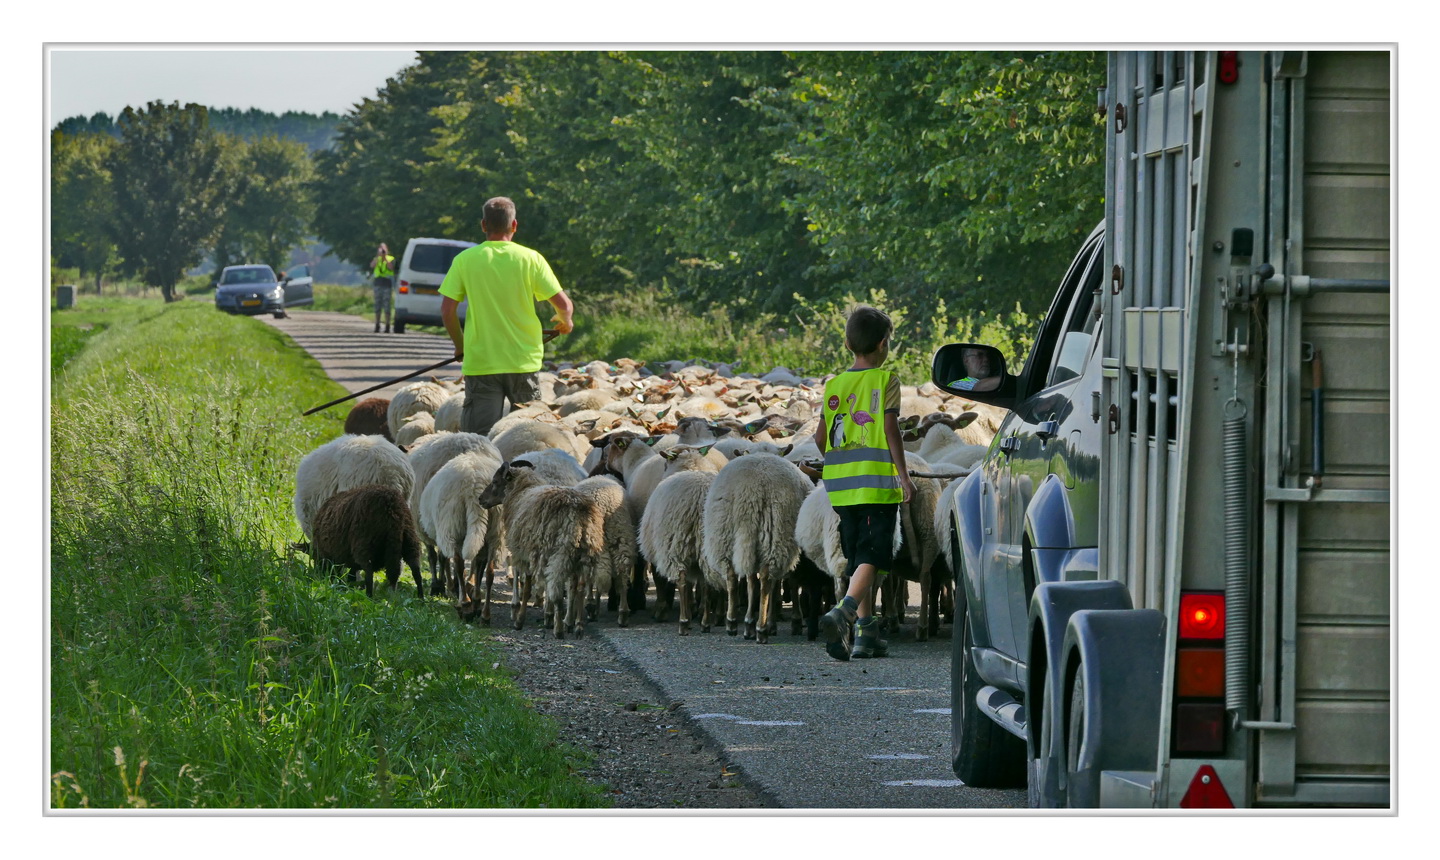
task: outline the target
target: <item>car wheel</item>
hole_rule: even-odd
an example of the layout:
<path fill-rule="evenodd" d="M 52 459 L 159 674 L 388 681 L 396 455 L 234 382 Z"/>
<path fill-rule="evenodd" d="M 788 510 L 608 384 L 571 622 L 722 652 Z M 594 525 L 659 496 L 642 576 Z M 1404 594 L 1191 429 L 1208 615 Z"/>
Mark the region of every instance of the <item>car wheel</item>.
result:
<path fill-rule="evenodd" d="M 952 637 L 951 699 L 952 771 L 968 786 L 984 788 L 1009 788 L 1025 786 L 1027 760 L 1024 742 L 992 721 L 980 711 L 975 697 L 984 684 L 976 671 L 971 653 L 973 642 L 968 608 L 962 605 L 964 592 L 963 583 L 956 583 L 956 618 L 963 628 L 962 635 Z"/>

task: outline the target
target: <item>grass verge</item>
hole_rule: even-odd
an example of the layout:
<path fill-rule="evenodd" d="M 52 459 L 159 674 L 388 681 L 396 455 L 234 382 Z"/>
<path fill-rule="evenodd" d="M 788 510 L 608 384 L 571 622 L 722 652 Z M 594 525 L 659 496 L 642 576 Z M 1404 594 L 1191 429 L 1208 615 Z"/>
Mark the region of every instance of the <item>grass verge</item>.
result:
<path fill-rule="evenodd" d="M 484 631 L 464 627 L 441 605 L 401 592 L 376 599 L 319 578 L 283 548 L 298 534 L 289 505 L 295 467 L 302 454 L 340 432 L 341 411 L 300 418 L 305 405 L 333 398 L 339 390 L 308 356 L 260 321 L 219 314 L 203 302 L 118 302 L 52 316 L 52 341 L 66 353 L 53 379 L 51 410 L 50 752 L 52 808 L 465 808 L 590 807 L 607 805 L 602 791 L 575 774 L 584 754 L 558 742 L 555 726 L 533 711 L 504 673 Z"/>

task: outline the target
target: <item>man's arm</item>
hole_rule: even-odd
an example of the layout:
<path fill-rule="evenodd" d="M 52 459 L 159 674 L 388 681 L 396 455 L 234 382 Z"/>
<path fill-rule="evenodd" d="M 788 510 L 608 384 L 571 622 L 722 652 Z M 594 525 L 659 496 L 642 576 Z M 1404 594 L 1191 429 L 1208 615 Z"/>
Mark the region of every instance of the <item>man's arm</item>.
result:
<path fill-rule="evenodd" d="M 573 317 L 574 305 L 563 289 L 549 297 L 548 301 L 557 311 L 556 316 L 552 317 L 552 322 L 556 323 L 556 328 L 560 334 L 569 334 L 573 329 Z"/>
<path fill-rule="evenodd" d="M 448 296 L 443 296 L 441 307 L 442 322 L 455 347 L 455 357 L 462 358 L 464 353 L 463 336 L 463 331 L 458 318 L 458 309 L 460 302 Z"/>

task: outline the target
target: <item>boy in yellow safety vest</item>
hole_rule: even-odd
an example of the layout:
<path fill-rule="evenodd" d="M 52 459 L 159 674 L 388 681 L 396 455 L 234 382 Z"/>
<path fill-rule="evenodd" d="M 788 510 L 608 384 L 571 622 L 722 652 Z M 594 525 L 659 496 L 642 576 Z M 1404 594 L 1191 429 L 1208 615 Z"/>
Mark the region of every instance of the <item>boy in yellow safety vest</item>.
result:
<path fill-rule="evenodd" d="M 382 242 L 378 245 L 376 255 L 371 261 L 375 318 L 375 333 L 381 332 L 381 321 L 383 316 L 385 333 L 389 333 L 392 316 L 392 303 L 391 293 L 395 258 L 388 251 L 386 244 Z"/>
<path fill-rule="evenodd" d="M 822 420 L 815 434 L 816 444 L 825 455 L 822 479 L 838 518 L 841 547 L 851 573 L 847 595 L 820 620 L 827 653 L 836 660 L 885 656 L 887 643 L 879 637 L 879 625 L 874 615 L 874 586 L 892 563 L 900 503 L 908 503 L 915 491 L 908 474 L 898 422 L 901 396 L 899 379 L 892 371 L 881 369 L 888 355 L 892 323 L 887 315 L 873 307 L 859 306 L 848 316 L 844 343 L 856 358 L 852 367 L 826 382 L 822 404 Z M 853 648 L 850 643 L 852 622 L 856 632 Z"/>

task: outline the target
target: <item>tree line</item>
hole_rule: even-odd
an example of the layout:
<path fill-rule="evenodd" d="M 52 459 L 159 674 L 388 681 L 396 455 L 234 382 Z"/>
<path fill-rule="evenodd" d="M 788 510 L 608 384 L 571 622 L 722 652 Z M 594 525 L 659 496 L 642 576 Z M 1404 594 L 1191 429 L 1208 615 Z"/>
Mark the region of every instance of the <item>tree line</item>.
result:
<path fill-rule="evenodd" d="M 314 113 L 295 111 L 288 111 L 278 114 L 257 109 L 221 108 L 209 107 L 208 112 L 210 124 L 217 132 L 252 141 L 268 136 L 298 141 L 312 151 L 329 146 L 334 137 L 341 116 L 333 112 Z M 113 118 L 105 112 L 97 112 L 89 117 L 79 116 L 69 117 L 57 123 L 54 129 L 68 135 L 91 134 L 104 134 L 119 138 L 121 133 L 117 118 Z"/>
<path fill-rule="evenodd" d="M 76 268 L 93 279 L 98 290 L 105 277 L 116 274 L 138 277 L 171 300 L 184 273 L 210 255 L 218 268 L 238 262 L 263 262 L 282 270 L 291 250 L 311 233 L 313 162 L 304 143 L 267 134 L 250 141 L 216 130 L 206 106 L 157 102 L 138 108 L 129 107 L 115 120 L 116 133 L 55 129 L 51 135 L 51 251 L 55 265 Z"/>
<path fill-rule="evenodd" d="M 523 242 L 545 252 L 564 285 L 589 294 L 655 285 L 696 311 L 721 304 L 740 316 L 793 310 L 797 300 L 830 301 L 882 291 L 896 307 L 926 313 L 943 303 L 951 313 L 1041 311 L 1075 249 L 1103 214 L 1103 127 L 1093 107 L 1105 74 L 1103 53 L 1077 51 L 427 51 L 339 120 L 330 144 L 295 162 L 255 156 L 248 169 L 290 169 L 313 212 L 305 226 L 343 260 L 364 266 L 381 240 L 398 250 L 413 235 L 481 240 L 481 205 L 492 195 L 516 199 Z M 186 174 L 158 185 L 190 196 L 189 212 L 215 198 L 204 186 L 224 162 L 197 131 L 134 164 L 185 166 Z M 193 109 L 153 105 L 121 116 L 110 157 L 91 136 L 72 136 L 75 163 L 111 164 L 158 112 L 167 118 Z M 113 220 L 128 225 L 141 210 L 117 192 Z M 279 199 L 271 184 L 254 183 L 255 210 Z M 138 173 L 111 169 L 114 183 L 139 183 Z M 237 229 L 237 247 L 256 241 L 254 228 Z M 180 230 L 181 224 L 156 221 L 153 230 Z M 230 163 L 248 149 L 229 145 Z M 181 144 L 198 151 L 178 158 Z M 207 241 L 220 249 L 219 230 Z"/>

